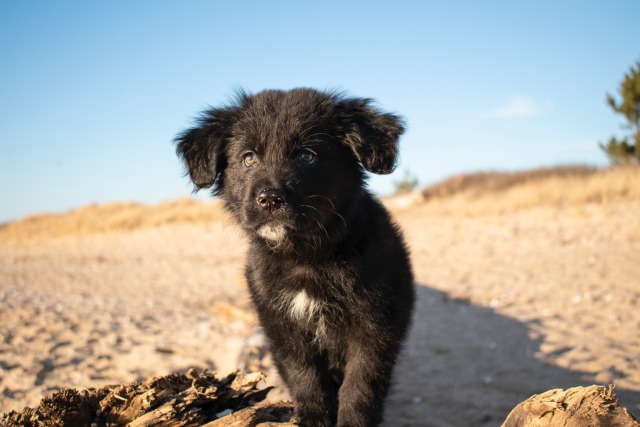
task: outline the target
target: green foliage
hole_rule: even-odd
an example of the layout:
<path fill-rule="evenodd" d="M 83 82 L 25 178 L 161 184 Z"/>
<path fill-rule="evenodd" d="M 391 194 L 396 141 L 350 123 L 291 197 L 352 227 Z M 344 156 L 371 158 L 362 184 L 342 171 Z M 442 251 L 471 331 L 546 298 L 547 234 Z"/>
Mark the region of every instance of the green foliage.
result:
<path fill-rule="evenodd" d="M 636 64 L 635 68 L 631 67 L 629 71 L 625 76 L 619 88 L 619 93 L 621 100 L 617 101 L 614 97 L 608 94 L 606 98 L 608 104 L 615 112 L 624 116 L 627 123 L 624 127 L 630 131 L 630 135 L 620 140 L 612 136 L 607 144 L 599 144 L 601 148 L 609 158 L 612 164 L 616 165 L 623 164 L 640 164 L 640 59 Z"/>
<path fill-rule="evenodd" d="M 393 194 L 405 194 L 410 192 L 417 188 L 419 182 L 417 176 L 413 175 L 408 169 L 406 169 L 402 178 L 398 181 L 394 181 L 395 193 Z"/>
<path fill-rule="evenodd" d="M 635 145 L 629 144 L 627 139 L 619 140 L 612 136 L 607 144 L 599 144 L 600 147 L 605 153 L 613 165 L 621 165 L 634 163 L 638 163 L 640 159 L 640 154 L 638 150 L 639 145 L 637 141 Z"/>

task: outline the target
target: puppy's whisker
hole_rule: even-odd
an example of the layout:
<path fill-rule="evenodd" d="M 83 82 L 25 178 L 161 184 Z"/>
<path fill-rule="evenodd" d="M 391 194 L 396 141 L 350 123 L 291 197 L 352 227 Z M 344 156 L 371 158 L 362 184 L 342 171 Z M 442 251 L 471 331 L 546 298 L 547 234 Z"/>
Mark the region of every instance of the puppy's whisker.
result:
<path fill-rule="evenodd" d="M 322 243 L 322 236 L 318 234 L 314 233 L 310 233 L 311 239 L 312 237 L 312 242 L 316 245 L 321 245 Z M 313 218 L 304 213 L 301 213 L 302 216 L 307 219 L 307 221 L 311 222 L 311 220 L 312 220 L 318 224 L 323 228 L 320 224 L 318 220 L 315 218 Z M 326 234 L 326 229 L 325 232 Z"/>
<path fill-rule="evenodd" d="M 328 209 L 331 212 L 340 218 L 346 229 L 348 227 L 347 224 L 346 219 L 340 214 L 337 211 Z"/>
<path fill-rule="evenodd" d="M 310 195 L 309 198 L 319 197 L 325 199 L 331 204 L 333 209 L 331 209 L 327 207 L 322 206 L 322 209 L 323 208 L 339 217 L 343 223 L 346 229 L 347 227 L 347 223 L 345 218 L 339 213 L 335 210 L 335 206 L 332 200 L 322 195 Z"/>
<path fill-rule="evenodd" d="M 329 240 L 330 238 L 330 236 L 328 232 L 324 226 L 321 222 L 321 221 L 314 217 L 313 218 L 313 219 L 324 232 Z M 314 207 L 310 205 L 301 205 L 301 207 L 307 207 L 313 209 L 321 215 L 321 212 L 317 209 Z"/>
<path fill-rule="evenodd" d="M 327 239 L 330 239 L 329 233 L 326 228 L 319 219 L 314 216 L 311 216 L 311 217 L 322 231 L 324 231 L 324 233 L 327 237 Z M 310 208 L 313 209 L 319 213 L 321 212 L 312 206 L 306 205 L 302 205 Z M 322 243 L 320 240 L 318 243 Z M 320 238 L 320 236 L 317 237 Z"/>
<path fill-rule="evenodd" d="M 335 205 L 332 200 L 325 196 L 316 194 L 317 195 L 311 195 L 307 196 L 310 198 L 315 198 L 317 197 L 322 198 L 328 201 L 331 205 L 333 209 L 335 209 Z"/>

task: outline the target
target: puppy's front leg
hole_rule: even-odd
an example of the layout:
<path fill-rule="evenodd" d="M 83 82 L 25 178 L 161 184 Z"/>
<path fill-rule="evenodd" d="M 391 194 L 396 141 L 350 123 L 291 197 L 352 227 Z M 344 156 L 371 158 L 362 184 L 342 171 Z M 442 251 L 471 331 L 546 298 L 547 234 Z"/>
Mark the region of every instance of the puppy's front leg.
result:
<path fill-rule="evenodd" d="M 285 382 L 294 400 L 296 416 L 299 420 L 299 425 L 311 427 L 332 427 L 336 417 L 336 398 L 335 387 L 320 355 L 307 350 L 302 353 L 288 353 L 281 350 L 274 352 L 274 358 L 279 371 Z"/>
<path fill-rule="evenodd" d="M 344 380 L 339 392 L 338 427 L 370 427 L 377 426 L 382 420 L 384 400 L 389 388 L 393 367 L 398 349 L 397 345 L 382 346 L 370 345 L 363 343 L 350 345 Z"/>

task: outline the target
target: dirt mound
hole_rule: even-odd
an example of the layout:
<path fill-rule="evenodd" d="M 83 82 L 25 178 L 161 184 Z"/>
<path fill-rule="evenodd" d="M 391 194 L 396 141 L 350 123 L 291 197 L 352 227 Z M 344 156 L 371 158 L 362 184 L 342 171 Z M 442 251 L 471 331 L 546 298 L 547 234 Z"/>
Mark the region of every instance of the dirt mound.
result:
<path fill-rule="evenodd" d="M 17 426 L 31 427 L 42 426 L 128 426 L 132 427 L 161 426 L 205 426 L 212 427 L 237 426 L 255 426 L 261 423 L 277 423 L 283 426 L 292 421 L 292 405 L 288 402 L 259 403 L 265 398 L 270 388 L 257 389 L 258 384 L 266 377 L 261 372 L 244 375 L 234 373 L 220 380 L 206 370 L 201 373 L 191 369 L 187 374 L 173 374 L 158 378 L 153 377 L 140 382 L 89 390 L 65 389 L 50 395 L 42 400 L 36 409 L 26 408 L 21 412 L 12 411 L 0 418 L 0 427 Z"/>

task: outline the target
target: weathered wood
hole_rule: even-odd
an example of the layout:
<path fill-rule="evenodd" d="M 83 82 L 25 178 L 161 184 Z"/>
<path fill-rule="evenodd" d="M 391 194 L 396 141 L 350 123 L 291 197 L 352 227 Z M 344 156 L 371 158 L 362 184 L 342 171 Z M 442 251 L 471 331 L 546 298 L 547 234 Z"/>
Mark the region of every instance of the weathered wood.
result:
<path fill-rule="evenodd" d="M 263 373 L 241 374 L 235 373 L 221 379 L 206 371 L 199 373 L 191 369 L 186 375 L 175 374 L 122 385 L 106 387 L 98 390 L 83 390 L 67 389 L 54 393 L 42 400 L 36 409 L 25 408 L 21 413 L 13 411 L 1 417 L 0 426 L 13 426 L 34 427 L 42 425 L 68 427 L 79 426 L 116 427 L 120 426 L 141 427 L 194 427 L 229 417 L 228 413 L 237 414 L 246 408 L 253 408 L 245 413 L 252 415 L 251 427 L 261 422 L 289 421 L 293 415 L 291 406 L 262 407 L 257 404 L 265 398 L 270 388 L 258 389 L 258 384 L 266 378 Z M 218 426 L 228 425 L 223 423 Z"/>
<path fill-rule="evenodd" d="M 511 412 L 501 427 L 583 427 L 587 426 L 600 427 L 640 427 L 636 419 L 624 408 L 620 406 L 611 386 L 607 388 L 594 385 L 589 387 L 576 387 L 565 390 L 555 389 L 533 396 L 516 406 Z"/>
<path fill-rule="evenodd" d="M 199 373 L 191 369 L 186 375 L 175 374 L 122 385 L 86 390 L 66 389 L 45 397 L 35 409 L 27 408 L 20 412 L 13 411 L 0 417 L 0 427 L 38 427 L 42 426 L 63 427 L 85 426 L 108 427 L 292 427 L 296 425 L 291 401 L 263 402 L 269 389 L 258 389 L 257 385 L 266 377 L 263 373 L 256 373 L 243 375 L 235 373 L 221 379 L 206 371 Z M 565 390 L 557 389 L 533 396 L 515 407 L 501 427 L 640 427 L 636 419 L 624 408 L 620 406 L 612 387 L 593 386 L 572 388 Z"/>
<path fill-rule="evenodd" d="M 246 408 L 206 424 L 202 427 L 281 427 L 297 426 L 293 421 L 293 404 L 289 401 L 281 401 L 277 402 L 268 402 L 260 403 L 252 407 Z"/>

